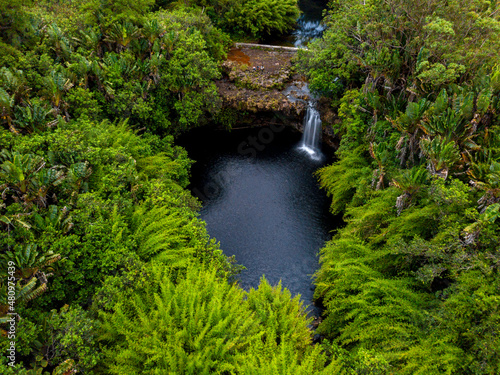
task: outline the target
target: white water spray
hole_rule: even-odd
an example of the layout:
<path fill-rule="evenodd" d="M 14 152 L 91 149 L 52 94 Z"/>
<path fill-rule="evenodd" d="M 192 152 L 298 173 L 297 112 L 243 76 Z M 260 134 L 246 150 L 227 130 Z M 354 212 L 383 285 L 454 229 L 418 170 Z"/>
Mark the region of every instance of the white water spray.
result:
<path fill-rule="evenodd" d="M 320 146 L 322 130 L 320 115 L 318 111 L 315 107 L 315 102 L 310 101 L 308 105 L 307 111 L 304 120 L 304 131 L 300 145 L 299 149 L 304 151 L 308 153 L 312 159 L 318 160 L 322 158 L 322 154 L 320 150 Z"/>
<path fill-rule="evenodd" d="M 294 47 L 304 47 L 311 41 L 317 38 L 321 37 L 325 29 L 325 27 L 320 20 L 312 20 L 307 21 L 302 16 L 297 22 L 297 29 L 293 33 L 295 38 Z"/>

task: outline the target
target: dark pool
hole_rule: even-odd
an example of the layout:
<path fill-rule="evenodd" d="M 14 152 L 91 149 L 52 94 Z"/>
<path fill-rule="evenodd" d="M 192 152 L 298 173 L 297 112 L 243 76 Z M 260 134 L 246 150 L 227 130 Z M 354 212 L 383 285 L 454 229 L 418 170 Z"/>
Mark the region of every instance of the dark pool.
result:
<path fill-rule="evenodd" d="M 272 285 L 280 282 L 294 294 L 301 294 L 304 302 L 313 314 L 318 312 L 312 304 L 313 288 L 311 277 L 318 267 L 318 251 L 329 238 L 337 223 L 328 211 L 329 200 L 318 187 L 313 172 L 331 159 L 331 155 L 325 156 L 322 161 L 315 161 L 295 149 L 302 135 L 287 128 L 268 127 L 238 130 L 230 132 L 209 129 L 197 129 L 179 138 L 178 143 L 186 148 L 190 157 L 197 161 L 192 168 L 191 190 L 204 202 L 200 216 L 206 223 L 210 235 L 219 241 L 226 255 L 235 255 L 238 263 L 247 267 L 240 276 L 242 288 L 257 287 L 263 274 Z"/>

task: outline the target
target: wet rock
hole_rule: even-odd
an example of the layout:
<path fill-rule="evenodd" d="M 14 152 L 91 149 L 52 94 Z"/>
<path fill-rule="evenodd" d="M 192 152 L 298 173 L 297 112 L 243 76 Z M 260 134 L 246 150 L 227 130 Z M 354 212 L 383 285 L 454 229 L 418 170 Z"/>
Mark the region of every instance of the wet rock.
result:
<path fill-rule="evenodd" d="M 311 326 L 314 328 L 312 329 L 316 329 L 322 321 L 322 318 L 320 317 L 314 317 L 314 319 L 312 323 L 311 322 Z"/>
<path fill-rule="evenodd" d="M 243 48 L 233 48 L 228 55 L 228 59 L 222 64 L 223 78 L 216 83 L 224 107 L 245 113 L 246 121 L 243 125 L 258 126 L 269 122 L 268 115 L 277 118 L 303 132 L 302 121 L 306 112 L 310 95 L 305 77 L 295 73 L 292 58 L 295 53 L 287 51 L 268 51 L 259 49 Z M 338 118 L 332 108 L 329 101 L 321 99 L 318 106 L 323 123 L 323 140 L 330 145 L 336 147 L 338 146 L 338 140 L 329 124 L 333 124 Z M 264 120 L 259 119 L 263 113 L 267 113 Z"/>

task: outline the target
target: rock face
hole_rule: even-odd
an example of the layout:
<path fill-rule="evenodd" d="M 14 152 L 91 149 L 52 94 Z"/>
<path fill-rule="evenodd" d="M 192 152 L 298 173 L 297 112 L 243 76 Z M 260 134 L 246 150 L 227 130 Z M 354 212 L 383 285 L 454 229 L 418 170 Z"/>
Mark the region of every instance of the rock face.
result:
<path fill-rule="evenodd" d="M 233 48 L 228 55 L 228 59 L 222 64 L 224 76 L 217 84 L 225 108 L 231 108 L 240 112 L 251 119 L 253 124 L 258 125 L 257 113 L 264 118 L 264 124 L 272 117 L 289 123 L 299 130 L 307 107 L 307 97 L 298 100 L 290 96 L 288 88 L 292 86 L 304 86 L 304 78 L 293 73 L 293 66 L 291 61 L 296 52 L 283 50 L 277 51 L 270 51 L 244 47 L 245 48 Z M 243 118 L 242 125 L 247 126 L 246 122 Z"/>
<path fill-rule="evenodd" d="M 305 78 L 294 72 L 293 58 L 297 51 L 282 49 L 271 50 L 247 47 L 234 48 L 229 52 L 227 60 L 223 64 L 223 78 L 216 83 L 223 101 L 224 108 L 234 110 L 237 114 L 238 119 L 234 127 L 260 126 L 272 123 L 284 123 L 303 132 L 303 119 L 305 115 L 310 95 Z M 323 132 L 326 136 L 324 141 L 332 146 L 337 145 L 333 140 L 334 136 L 332 132 L 325 132 L 328 127 L 324 127 Z M 321 105 L 322 109 L 325 110 L 330 124 L 332 112 L 327 105 Z"/>

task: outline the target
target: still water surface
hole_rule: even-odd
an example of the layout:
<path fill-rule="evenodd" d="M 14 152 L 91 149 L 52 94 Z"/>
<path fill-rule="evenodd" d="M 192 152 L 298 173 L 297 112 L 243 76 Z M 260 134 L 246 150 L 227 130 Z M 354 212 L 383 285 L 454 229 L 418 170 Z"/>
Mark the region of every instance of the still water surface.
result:
<path fill-rule="evenodd" d="M 311 276 L 318 268 L 318 251 L 331 236 L 330 232 L 337 224 L 328 211 L 329 201 L 324 192 L 319 189 L 312 172 L 331 160 L 331 155 L 327 155 L 320 161 L 311 160 L 307 155 L 297 150 L 301 134 L 287 128 L 278 131 L 267 128 L 253 128 L 228 132 L 209 129 L 198 129 L 187 134 L 178 141 L 186 148 L 191 159 L 197 160 L 192 169 L 191 190 L 202 199 L 203 205 L 200 216 L 206 222 L 209 235 L 217 239 L 226 255 L 235 255 L 237 262 L 247 267 L 240 276 L 242 288 L 257 287 L 263 274 L 272 285 L 281 281 L 294 295 L 301 294 L 305 305 L 312 304 L 313 291 Z M 312 305 L 309 311 L 316 314 L 317 310 Z"/>

